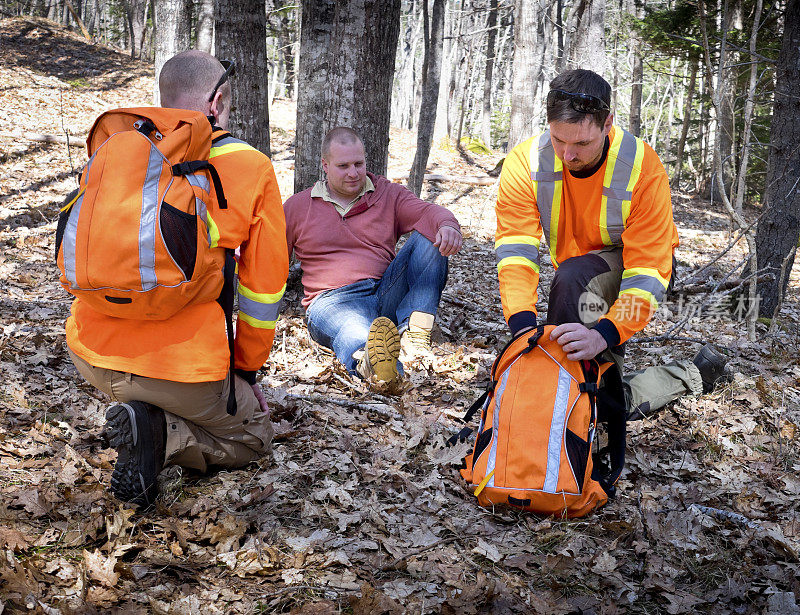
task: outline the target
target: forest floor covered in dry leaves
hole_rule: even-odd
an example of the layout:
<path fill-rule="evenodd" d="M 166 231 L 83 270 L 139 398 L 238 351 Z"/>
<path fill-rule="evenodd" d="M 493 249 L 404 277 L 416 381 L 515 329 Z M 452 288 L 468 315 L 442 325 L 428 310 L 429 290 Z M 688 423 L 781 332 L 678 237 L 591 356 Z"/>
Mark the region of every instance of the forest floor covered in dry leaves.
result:
<path fill-rule="evenodd" d="M 435 359 L 410 371 L 407 390 L 399 397 L 378 397 L 353 380 L 310 340 L 303 321 L 297 288 L 290 289 L 269 362 L 260 379 L 273 407 L 277 436 L 272 457 L 238 471 L 184 477 L 150 511 L 138 512 L 114 500 L 106 489 L 116 453 L 99 442 L 107 400 L 80 379 L 67 356 L 63 326 L 71 301 L 60 286 L 52 255 L 58 209 L 86 159 L 85 150 L 11 136 L 26 132 L 84 136 L 99 112 L 151 102 L 152 67 L 86 42 L 43 21 L 4 20 L 0 22 L 0 582 L 0 613 L 408 613 L 797 613 L 800 596 L 800 356 L 800 265 L 791 272 L 789 296 L 774 327 L 758 324 L 758 341 L 748 343 L 736 300 L 702 294 L 738 267 L 744 255 L 741 243 L 714 262 L 735 235 L 720 207 L 679 192 L 673 196 L 681 243 L 677 253 L 679 278 L 686 280 L 706 266 L 699 282 L 681 287 L 683 300 L 666 304 L 628 353 L 630 368 L 694 356 L 700 344 L 684 340 L 652 340 L 682 323 L 670 336 L 711 340 L 730 353 L 733 381 L 709 395 L 685 398 L 650 418 L 630 424 L 627 467 L 614 500 L 591 516 L 573 521 L 540 518 L 512 510 L 479 508 L 454 469 L 466 447 L 442 448 L 443 441 L 461 426 L 456 419 L 484 387 L 493 356 L 508 336 L 501 314 L 492 246 L 496 185 L 426 184 L 425 197 L 453 210 L 465 228 L 465 248 L 453 258 L 436 337 Z M 292 193 L 294 108 L 290 101 L 276 100 L 271 110 L 273 158 L 284 198 Z M 481 175 L 495 166 L 502 154 L 468 156 L 435 146 L 430 169 L 452 175 Z M 414 134 L 392 130 L 389 175 L 406 173 L 413 157 Z"/>

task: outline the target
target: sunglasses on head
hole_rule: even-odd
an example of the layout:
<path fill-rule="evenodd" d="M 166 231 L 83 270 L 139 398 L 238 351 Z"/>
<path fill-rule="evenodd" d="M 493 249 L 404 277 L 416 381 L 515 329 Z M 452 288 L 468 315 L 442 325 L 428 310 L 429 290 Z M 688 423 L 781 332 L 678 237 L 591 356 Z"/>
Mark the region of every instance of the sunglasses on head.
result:
<path fill-rule="evenodd" d="M 590 94 L 567 92 L 567 91 L 555 89 L 550 91 L 547 96 L 547 102 L 548 108 L 558 101 L 569 101 L 571 108 L 580 113 L 592 114 L 604 111 L 610 111 L 609 105 L 599 98 Z"/>
<path fill-rule="evenodd" d="M 220 64 L 224 67 L 225 71 L 220 78 L 216 84 L 209 98 L 208 97 L 208 102 L 212 102 L 217 93 L 218 89 L 227 81 L 229 77 L 235 75 L 235 63 L 232 61 L 224 60 L 220 60 Z"/>

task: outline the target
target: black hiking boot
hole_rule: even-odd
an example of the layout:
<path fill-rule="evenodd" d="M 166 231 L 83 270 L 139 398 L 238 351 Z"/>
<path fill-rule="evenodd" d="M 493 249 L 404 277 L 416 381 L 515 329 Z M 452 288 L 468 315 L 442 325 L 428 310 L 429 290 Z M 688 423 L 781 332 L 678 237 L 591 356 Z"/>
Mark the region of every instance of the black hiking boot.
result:
<path fill-rule="evenodd" d="M 704 394 L 712 392 L 718 382 L 728 380 L 729 378 L 725 371 L 725 366 L 727 362 L 727 358 L 715 347 L 711 344 L 705 344 L 692 361 L 697 367 L 701 375 Z"/>
<path fill-rule="evenodd" d="M 132 401 L 127 403 L 118 403 L 109 407 L 106 413 L 106 422 L 105 433 L 109 444 L 117 450 L 118 455 L 111 479 L 111 491 L 118 499 L 146 508 L 153 504 L 158 492 L 157 477 L 163 467 L 165 452 L 165 436 L 166 426 L 164 412 L 155 406 L 139 401 Z"/>

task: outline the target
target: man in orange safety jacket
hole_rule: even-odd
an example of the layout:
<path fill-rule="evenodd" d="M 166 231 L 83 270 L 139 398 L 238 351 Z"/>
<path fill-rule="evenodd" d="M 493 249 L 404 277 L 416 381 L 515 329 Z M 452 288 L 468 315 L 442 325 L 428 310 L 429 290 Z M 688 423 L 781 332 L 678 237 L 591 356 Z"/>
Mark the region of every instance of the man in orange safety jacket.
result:
<path fill-rule="evenodd" d="M 268 409 L 255 375 L 268 357 L 288 273 L 288 262 L 282 201 L 272 165 L 268 157 L 226 131 L 231 109 L 231 90 L 229 79 L 234 69 L 204 52 L 193 50 L 176 55 L 163 65 L 159 80 L 162 107 L 202 112 L 212 124 L 209 161 L 217 171 L 228 207 L 212 201 L 207 210 L 209 249 L 220 263 L 225 260 L 224 253 L 238 248 L 238 317 L 233 347 L 235 377 L 231 370 L 231 357 L 224 310 L 217 301 L 191 303 L 166 320 L 116 318 L 96 311 L 80 299 L 75 299 L 65 328 L 70 355 L 82 377 L 110 396 L 115 403 L 106 411 L 106 437 L 119 453 L 111 479 L 111 489 L 119 499 L 145 506 L 152 504 L 157 493 L 157 476 L 164 466 L 179 466 L 203 472 L 210 467 L 237 468 L 255 460 L 269 450 L 273 432 Z M 231 413 L 228 403 L 230 388 L 235 387 L 235 413 Z"/>
<path fill-rule="evenodd" d="M 610 86 L 600 75 L 588 70 L 570 70 L 552 80 L 547 98 L 548 130 L 516 146 L 504 161 L 497 203 L 496 258 L 504 317 L 514 335 L 536 326 L 540 258 L 545 253 L 556 270 L 549 294 L 547 322 L 558 325 L 551 334 L 573 360 L 589 360 L 601 355 L 614 361 L 621 372 L 625 342 L 647 325 L 671 284 L 678 233 L 674 225 L 668 177 L 657 155 L 648 144 L 612 123 Z M 723 374 L 725 360 L 718 350 L 707 344 L 694 360 L 654 367 L 625 379 L 631 414 L 642 416 L 687 393 L 708 392 Z"/>

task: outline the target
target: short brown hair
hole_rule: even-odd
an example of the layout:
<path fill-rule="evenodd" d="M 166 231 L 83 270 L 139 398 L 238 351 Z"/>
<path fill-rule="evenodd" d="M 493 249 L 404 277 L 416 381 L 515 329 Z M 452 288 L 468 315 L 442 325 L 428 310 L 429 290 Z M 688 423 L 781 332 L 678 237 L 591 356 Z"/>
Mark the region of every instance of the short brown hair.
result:
<path fill-rule="evenodd" d="M 190 50 L 179 53 L 171 58 L 163 65 L 158 78 L 161 103 L 162 107 L 170 107 L 194 110 L 202 110 L 207 103 L 207 99 L 219 79 L 225 71 L 221 63 L 212 55 L 199 50 Z M 227 81 L 218 90 L 223 93 L 223 100 L 229 101 L 231 94 L 230 85 Z"/>
<path fill-rule="evenodd" d="M 363 147 L 363 142 L 357 132 L 349 127 L 339 126 L 330 130 L 323 139 L 321 147 L 321 155 L 323 159 L 330 154 L 330 146 L 334 141 L 341 144 L 361 143 Z"/>
<path fill-rule="evenodd" d="M 571 123 L 582 123 L 588 115 L 602 128 L 610 112 L 611 92 L 611 86 L 602 76 L 590 70 L 576 69 L 559 74 L 550 83 L 550 90 L 561 90 L 567 92 L 585 94 L 599 99 L 606 104 L 607 109 L 598 111 L 594 113 L 583 113 L 575 110 L 569 100 L 556 100 L 547 105 L 547 122 L 556 121 Z"/>

